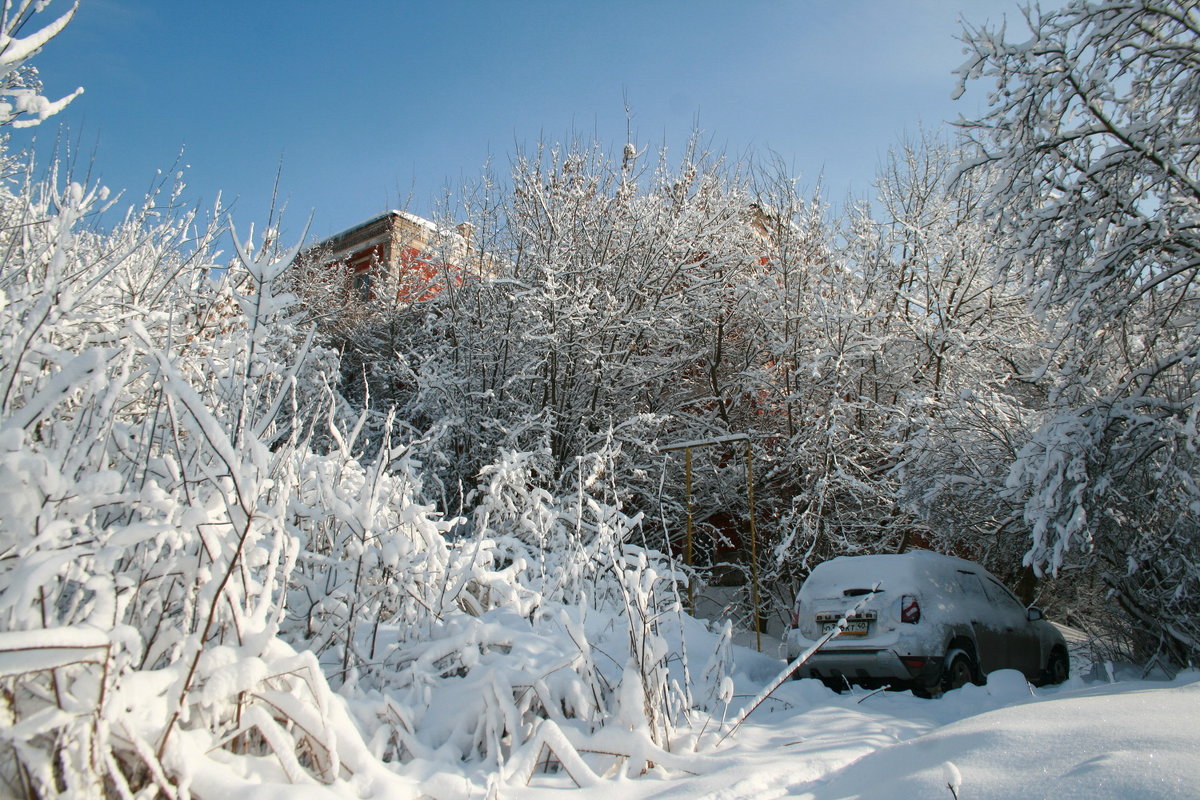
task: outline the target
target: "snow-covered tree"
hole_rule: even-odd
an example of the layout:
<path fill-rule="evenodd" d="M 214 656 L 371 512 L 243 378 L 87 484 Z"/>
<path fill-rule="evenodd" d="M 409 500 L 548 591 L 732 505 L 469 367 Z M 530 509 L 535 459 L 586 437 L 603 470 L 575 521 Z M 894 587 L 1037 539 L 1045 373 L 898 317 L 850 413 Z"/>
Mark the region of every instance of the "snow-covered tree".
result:
<path fill-rule="evenodd" d="M 55 20 L 36 30 L 28 30 L 37 15 L 44 12 L 48 4 L 42 0 L 5 0 L 0 15 L 0 126 L 25 127 L 35 126 L 64 108 L 84 90 L 80 88 L 58 100 L 53 101 L 41 94 L 42 87 L 35 68 L 26 63 L 64 29 L 78 8 L 77 2 Z"/>
<path fill-rule="evenodd" d="M 1200 316 L 1200 138 L 1200 11 L 1191 0 L 1074 0 L 1055 10 L 1026 12 L 1027 37 L 1013 42 L 1006 28 L 967 28 L 964 39 L 971 55 L 959 72 L 964 90 L 973 82 L 992 82 L 986 114 L 960 124 L 979 154 L 973 165 L 995 176 L 984 210 L 1010 243 L 1000 261 L 1007 278 L 1022 280 L 1047 324 L 1053 352 L 1043 368 L 1053 384 L 1046 413 L 1018 454 L 1007 481 L 1033 538 L 1025 560 L 1037 571 L 1054 571 L 1080 554 L 1102 576 L 1113 597 L 1149 635 L 1149 648 L 1161 647 L 1184 659 L 1200 653 L 1200 464 L 1197 420 L 1200 415 Z"/>
<path fill-rule="evenodd" d="M 918 534 L 927 545 L 982 561 L 998 574 L 1014 579 L 1021 572 L 1019 536 L 1025 530 L 1005 496 L 1005 476 L 1018 448 L 1028 439 L 1029 416 L 1041 410 L 1045 393 L 1026 376 L 1045 354 L 1040 345 L 1041 332 L 1018 287 L 996 279 L 997 241 L 979 211 L 988 186 L 986 172 L 954 179 L 963 154 L 927 131 L 893 149 L 879 178 L 881 242 L 888 255 L 878 281 L 888 299 L 874 325 L 891 330 L 885 371 L 891 378 L 899 427 L 894 434 L 900 460 L 896 471 L 901 501 L 926 525 Z"/>
<path fill-rule="evenodd" d="M 449 510 L 462 507 L 480 469 L 493 461 L 496 451 L 541 452 L 533 479 L 549 492 L 572 491 L 576 458 L 600 451 L 610 439 L 626 446 L 619 476 L 607 476 L 645 511 L 655 507 L 662 467 L 652 444 L 670 430 L 682 438 L 729 430 L 731 403 L 739 402 L 733 341 L 747 341 L 738 331 L 746 267 L 755 263 L 746 216 L 748 201 L 719 161 L 691 148 L 677 167 L 642 165 L 642 154 L 631 146 L 618 165 L 593 145 L 543 146 L 515 157 L 510 192 L 476 191 L 468 213 L 487 259 L 425 301 L 407 305 L 370 324 L 390 337 L 382 366 L 393 376 L 388 392 L 374 391 L 370 402 L 381 407 L 398 403 L 398 418 L 422 433 L 424 459 L 436 472 Z"/>
<path fill-rule="evenodd" d="M 879 360 L 888 356 L 886 337 L 877 326 L 879 279 L 873 272 L 880 259 L 864 258 L 857 250 L 873 250 L 876 226 L 862 213 L 842 238 L 819 196 L 804 197 L 779 163 L 771 164 L 756 171 L 756 208 L 762 232 L 762 263 L 745 314 L 756 323 L 753 328 L 760 356 L 757 362 L 743 367 L 759 450 L 763 488 L 759 493 L 764 539 L 772 544 L 765 574 L 781 579 L 802 577 L 817 563 L 836 554 L 894 549 L 900 541 L 903 520 L 897 515 L 889 469 L 896 391 L 882 388 L 893 375 Z"/>

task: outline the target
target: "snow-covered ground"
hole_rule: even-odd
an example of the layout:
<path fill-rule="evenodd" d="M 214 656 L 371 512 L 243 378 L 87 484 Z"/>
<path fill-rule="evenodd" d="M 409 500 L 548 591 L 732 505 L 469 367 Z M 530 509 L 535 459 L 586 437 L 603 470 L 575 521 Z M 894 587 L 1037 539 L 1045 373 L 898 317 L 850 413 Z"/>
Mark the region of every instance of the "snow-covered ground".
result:
<path fill-rule="evenodd" d="M 686 757 L 674 769 L 656 768 L 636 780 L 622 776 L 582 790 L 564 773 L 533 772 L 527 786 L 509 784 L 501 794 L 525 798 L 609 800 L 613 798 L 749 798 L 799 797 L 811 800 L 900 800 L 950 798 L 977 800 L 1035 798 L 1106 800 L 1200 797 L 1200 671 L 1183 672 L 1172 681 L 1088 682 L 1075 677 L 1062 686 L 1034 689 L 1016 671 L 993 672 L 987 686 L 968 686 L 931 701 L 906 693 L 855 691 L 838 696 L 815 681 L 787 681 L 728 739 L 714 748 L 717 733 L 704 732 L 690 764 Z M 728 717 L 774 675 L 780 661 L 738 647 L 737 696 Z M 598 771 L 604 766 L 600 758 L 591 765 Z"/>
<path fill-rule="evenodd" d="M 532 738 L 513 751 L 502 766 L 463 758 L 439 729 L 492 713 L 477 702 L 482 684 L 459 677 L 442 679 L 427 695 L 426 721 L 413 732 L 426 738 L 409 746 L 415 757 L 401 765 L 380 763 L 378 742 L 364 741 L 346 706 L 329 696 L 322 705 L 333 715 L 320 726 L 333 730 L 343 769 L 340 778 L 322 786 L 294 762 L 290 772 L 272 757 L 247 758 L 212 747 L 201 732 L 182 750 L 186 764 L 177 765 L 199 798 L 429 798 L 433 800 L 494 800 L 508 797 L 537 800 L 762 800 L 789 796 L 811 800 L 1023 800 L 1040 798 L 1102 800 L 1178 800 L 1200 797 L 1200 671 L 1186 671 L 1169 680 L 1143 680 L 1138 671 L 1096 669 L 1099 680 L 1075 676 L 1062 686 L 1034 688 L 1016 670 L 995 671 L 984 686 L 969 685 L 930 701 L 908 693 L 854 689 L 839 695 L 814 680 L 785 681 L 736 728 L 732 725 L 741 710 L 782 674 L 781 641 L 763 636 L 763 653 L 753 649 L 753 634 L 735 635 L 731 661 L 732 701 L 710 718 L 697 707 L 671 732 L 664 751 L 648 740 L 644 718 L 627 714 L 626 702 L 640 707 L 640 696 L 620 697 L 620 718 L 599 726 L 563 716 L 535 721 Z M 682 627 L 666 631 L 672 652 L 690 652 L 696 689 L 707 683 L 711 663 L 700 681 L 697 655 L 713 651 L 722 626 L 682 616 Z M 363 695 L 351 703 L 363 721 L 380 699 Z M 506 663 L 522 664 L 525 644 L 503 654 Z M 672 675 L 676 677 L 682 662 L 672 659 Z M 503 672 L 486 673 L 494 683 Z M 1074 666 L 1086 666 L 1079 652 Z M 544 665 L 531 671 L 550 675 Z"/>

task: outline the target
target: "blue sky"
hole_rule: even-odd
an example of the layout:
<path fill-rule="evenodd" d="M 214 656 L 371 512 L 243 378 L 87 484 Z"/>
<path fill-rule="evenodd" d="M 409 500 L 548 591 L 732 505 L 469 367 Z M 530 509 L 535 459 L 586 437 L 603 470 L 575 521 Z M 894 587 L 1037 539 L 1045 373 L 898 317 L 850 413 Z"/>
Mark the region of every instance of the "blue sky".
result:
<path fill-rule="evenodd" d="M 265 222 L 277 169 L 282 158 L 281 196 L 286 202 L 285 233 L 298 237 L 312 214 L 311 238 L 328 235 L 393 206 L 428 215 L 445 187 L 474 177 L 488 158 L 503 172 L 516 146 L 582 135 L 620 153 L 626 126 L 623 97 L 632 105 L 634 139 L 642 146 L 679 148 L 697 125 L 713 147 L 735 157 L 749 150 L 776 152 L 811 186 L 823 173 L 827 196 L 835 202 L 868 195 L 875 166 L 903 133 L 977 111 L 976 99 L 952 102 L 953 69 L 963 61 L 958 19 L 1019 21 L 1016 2 L 995 0 L 444 0 L 440 2 L 256 0 L 83 0 L 74 22 L 35 59 L 49 96 L 57 97 L 82 84 L 86 93 L 37 133 L 13 132 L 19 147 L 35 135 L 44 151 L 63 127 L 84 160 L 95 154 L 94 174 L 107 186 L 140 197 L 159 169 L 168 170 L 182 150 L 189 201 L 208 206 L 220 190 L 239 227 Z"/>

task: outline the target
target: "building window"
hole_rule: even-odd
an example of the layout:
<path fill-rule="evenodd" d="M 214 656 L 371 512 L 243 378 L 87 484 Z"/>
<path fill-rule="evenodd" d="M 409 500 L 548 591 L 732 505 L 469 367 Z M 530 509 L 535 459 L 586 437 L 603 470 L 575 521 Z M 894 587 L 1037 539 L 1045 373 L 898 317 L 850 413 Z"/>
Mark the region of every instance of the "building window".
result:
<path fill-rule="evenodd" d="M 372 297 L 371 286 L 372 282 L 370 273 L 363 271 L 355 274 L 353 280 L 353 289 L 355 294 L 361 302 L 369 302 Z"/>

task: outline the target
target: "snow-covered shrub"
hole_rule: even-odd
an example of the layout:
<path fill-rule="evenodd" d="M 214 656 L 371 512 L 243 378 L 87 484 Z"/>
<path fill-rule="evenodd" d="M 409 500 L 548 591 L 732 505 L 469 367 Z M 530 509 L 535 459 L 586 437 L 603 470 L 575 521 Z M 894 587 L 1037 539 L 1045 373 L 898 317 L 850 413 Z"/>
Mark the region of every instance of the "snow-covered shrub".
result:
<path fill-rule="evenodd" d="M 731 675 L 733 666 L 732 655 L 732 625 L 727 619 L 722 626 L 716 648 L 705 668 L 701 681 L 702 699 L 698 706 L 712 714 L 720 707 L 727 707 L 732 697 L 733 683 Z"/>
<path fill-rule="evenodd" d="M 290 255 L 272 259 L 245 250 L 219 281 L 208 249 L 218 229 L 154 196 L 103 234 L 85 228 L 82 221 L 103 210 L 105 191 L 60 182 L 53 169 L 40 181 L 21 171 L 0 190 L 0 471 L 5 512 L 0 521 L 0 651 L 3 658 L 3 713 L 12 730 L 0 774 L 9 794 L 88 796 L 127 793 L 149 782 L 172 786 L 187 782 L 180 737 L 234 735 L 248 712 L 259 737 L 275 736 L 262 714 L 282 716 L 259 705 L 253 693 L 279 679 L 280 644 L 275 636 L 299 542 L 289 525 L 288 500 L 301 472 L 306 412 L 319 399 L 323 357 L 312 357 L 312 337 L 286 321 L 290 299 L 272 290 Z"/>
<path fill-rule="evenodd" d="M 363 460 L 365 415 L 348 423 L 331 385 L 338 365 L 295 315 L 294 298 L 276 288 L 294 253 L 239 244 L 235 263 L 218 269 L 206 248 L 218 231 L 188 212 L 152 216 L 153 198 L 102 234 L 80 226 L 106 202 L 104 192 L 73 185 L 57 189 L 53 172 L 45 181 L 8 184 L 0 195 L 3 247 L 0 314 L 0 502 L 0 710 L 8 733 L 0 743 L 0 779 L 9 795 L 129 796 L 152 784 L 166 795 L 212 796 L 223 780 L 339 783 L 372 775 L 378 786 L 411 787 L 399 774 L 421 774 L 421 763 L 450 759 L 478 772 L 519 769 L 545 745 L 569 761 L 605 730 L 627 730 L 638 753 L 659 753 L 690 706 L 672 630 L 680 614 L 674 574 L 665 559 L 633 545 L 641 518 L 623 513 L 605 479 L 618 453 L 604 451 L 579 461 L 577 492 L 559 497 L 538 488 L 538 453 L 503 452 L 480 476 L 478 509 L 471 519 L 446 519 L 425 499 L 424 466 L 385 418 L 385 440 L 370 443 L 373 459 Z M 645 766 L 629 751 L 631 771 Z"/>
<path fill-rule="evenodd" d="M 216 265 L 211 246 L 221 228 L 177 207 L 178 187 L 166 187 L 110 226 L 84 224 L 106 210 L 106 192 L 16 170 L 0 190 L 0 501 L 0 709 L 7 733 L 0 742 L 0 781 L 9 795 L 131 796 L 152 786 L 166 796 L 212 796 L 229 782 L 342 783 L 369 779 L 405 794 L 425 763 L 451 761 L 469 771 L 519 773 L 547 747 L 573 765 L 588 748 L 624 753 L 634 775 L 665 752 L 691 705 L 682 656 L 677 578 L 668 560 L 641 547 L 640 514 L 624 512 L 614 466 L 621 461 L 619 435 L 574 463 L 572 492 L 545 481 L 547 451 L 499 451 L 479 475 L 471 517 L 447 519 L 428 502 L 426 457 L 438 458 L 438 430 L 423 440 L 393 415 L 348 417 L 334 386 L 339 364 L 299 312 L 285 275 L 296 252 L 279 250 L 269 230 L 258 245 L 238 241 L 233 263 Z M 598 740 L 624 730 L 625 741 Z"/>
<path fill-rule="evenodd" d="M 310 480 L 297 496 L 292 512 L 310 539 L 299 555 L 284 636 L 316 653 L 327 673 L 348 697 L 379 758 L 420 771 L 420 765 L 449 758 L 486 777 L 486 770 L 519 769 L 553 736 L 558 759 L 578 758 L 567 751 L 614 727 L 633 732 L 636 746 L 654 750 L 667 745 L 689 706 L 680 667 L 679 645 L 669 646 L 666 628 L 678 628 L 679 606 L 672 569 L 661 557 L 627 543 L 640 522 L 605 502 L 582 482 L 576 495 L 556 499 L 533 485 L 530 467 L 540 454 L 505 452 L 480 475 L 480 503 L 472 520 L 442 520 L 420 501 L 419 464 L 384 447 L 388 471 L 376 467 L 347 474 L 348 463 L 309 459 Z"/>

